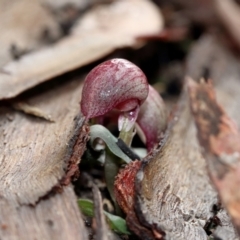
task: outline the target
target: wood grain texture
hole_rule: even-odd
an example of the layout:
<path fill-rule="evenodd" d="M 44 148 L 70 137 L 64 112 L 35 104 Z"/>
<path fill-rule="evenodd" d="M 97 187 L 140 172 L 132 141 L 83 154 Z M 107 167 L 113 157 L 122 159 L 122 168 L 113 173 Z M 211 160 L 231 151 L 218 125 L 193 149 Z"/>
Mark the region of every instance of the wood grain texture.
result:
<path fill-rule="evenodd" d="M 9 110 L 5 108 L 0 108 L 0 119 L 1 123 L 0 130 L 1 133 L 0 138 L 1 157 L 0 166 L 0 193 L 2 197 L 12 201 L 17 205 L 22 204 L 34 204 L 54 186 L 58 183 L 65 173 L 68 162 L 70 156 L 69 147 L 70 140 L 74 134 L 76 124 L 74 119 L 79 112 L 79 104 L 81 85 L 75 86 L 71 85 L 54 90 L 30 100 L 30 104 L 37 106 L 45 112 L 50 113 L 56 122 L 52 123 L 24 115 L 18 112 Z M 9 114 L 14 119 L 10 122 L 7 118 Z M 81 119 L 81 124 L 83 124 L 83 119 Z"/>
<path fill-rule="evenodd" d="M 0 72 L 0 99 L 6 99 L 14 97 L 24 91 L 52 78 L 95 61 L 117 49 L 123 47 L 130 47 L 135 46 L 138 42 L 137 37 L 143 35 L 158 33 L 163 27 L 163 22 L 162 17 L 158 9 L 151 1 L 143 0 L 136 0 L 132 1 L 117 1 L 110 4 L 104 4 L 87 12 L 75 25 L 68 36 L 49 46 L 23 56 L 18 60 L 14 60 L 9 62 L 3 66 Z M 23 38 L 29 40 L 27 36 L 23 34 Z M 0 51 L 0 60 L 1 58 L 1 49 Z M 21 15 L 25 14 L 21 11 Z"/>
<path fill-rule="evenodd" d="M 200 153 L 200 148 L 196 136 L 197 133 L 189 107 L 189 99 L 185 90 L 179 102 L 177 113 L 173 116 L 161 148 L 146 159 L 145 165 L 138 173 L 136 181 L 136 187 L 138 192 L 136 209 L 138 217 L 143 224 L 154 232 L 159 232 L 164 231 L 165 235 L 164 239 L 209 239 L 203 228 L 207 220 L 213 215 L 212 210 L 212 206 L 218 202 L 218 197 L 216 192 L 210 183 L 206 169 L 206 164 Z M 240 115 L 238 110 L 240 101 L 238 91 L 240 86 L 239 77 L 239 62 L 236 58 L 214 39 L 207 37 L 203 37 L 196 45 L 188 59 L 188 74 L 198 79 L 203 76 L 206 67 L 212 78 L 216 80 L 214 82 L 219 100 L 229 114 L 240 125 Z M 225 213 L 224 218 L 225 226 L 217 226 L 216 236 L 222 238 L 219 232 L 224 232 L 223 236 L 228 236 L 228 239 L 238 239 L 228 216 Z"/>
<path fill-rule="evenodd" d="M 239 130 L 240 126 L 240 114 L 239 110 L 240 96 L 239 92 L 240 86 L 240 71 L 239 73 L 240 63 L 239 58 L 237 58 L 233 52 L 229 50 L 220 43 L 218 39 L 205 35 L 200 41 L 194 48 L 189 57 L 188 62 L 188 72 L 190 76 L 199 79 L 201 72 L 206 71 L 209 73 L 210 80 L 211 78 L 216 92 L 216 98 L 218 102 L 224 109 L 227 114 L 234 122 Z M 239 238 L 234 231 L 228 215 L 224 212 L 219 212 L 218 216 L 222 222 L 222 227 L 218 227 L 214 233 L 214 236 L 219 237 L 223 239 L 239 239 Z"/>
<path fill-rule="evenodd" d="M 71 178 L 78 169 L 77 165 L 85 148 L 85 144 L 87 139 L 88 131 L 84 124 L 84 119 L 79 116 L 79 103 L 82 85 L 80 79 L 78 79 L 56 86 L 51 86 L 42 92 L 26 99 L 29 104 L 39 108 L 48 114 L 51 114 L 55 122 L 53 123 L 20 113 L 3 106 L 0 107 L 0 149 L 1 151 L 0 160 L 0 239 L 86 239 L 86 236 L 82 220 L 78 208 L 75 195 L 71 186 L 67 186 L 70 182 Z"/>
<path fill-rule="evenodd" d="M 240 182 L 240 178 L 239 174 L 240 170 L 240 136 L 239 131 L 235 123 L 226 113 L 222 107 L 216 100 L 215 92 L 211 82 L 202 81 L 198 84 L 189 77 L 188 84 L 191 110 L 194 118 L 197 129 L 197 134 L 199 142 L 202 147 L 202 153 L 206 160 L 208 168 L 208 172 L 214 185 L 218 191 L 222 203 L 230 215 L 238 234 L 240 234 L 240 193 L 239 188 Z"/>
<path fill-rule="evenodd" d="M 167 136 L 159 153 L 143 166 L 142 170 L 137 174 L 137 182 L 139 190 L 137 203 L 140 208 L 137 213 L 142 221 L 154 226 L 157 222 L 156 228 L 162 231 L 166 234 L 166 239 L 208 239 L 203 227 L 205 222 L 211 215 L 211 206 L 217 202 L 217 194 L 209 183 L 209 179 L 205 167 L 205 162 L 200 153 L 196 135 L 196 129 L 190 111 L 188 103 L 188 98 L 184 91 L 179 107 L 178 114 L 175 115 L 167 132 Z"/>
<path fill-rule="evenodd" d="M 20 207 L 16 207 L 7 200 L 3 198 L 0 198 L 0 239 L 3 240 L 33 240 L 31 239 L 40 240 L 87 240 L 87 233 L 84 226 L 79 209 L 76 203 L 77 201 L 76 197 L 71 186 L 64 187 L 63 194 L 57 194 L 45 200 L 40 201 L 36 206 L 25 205 Z"/>

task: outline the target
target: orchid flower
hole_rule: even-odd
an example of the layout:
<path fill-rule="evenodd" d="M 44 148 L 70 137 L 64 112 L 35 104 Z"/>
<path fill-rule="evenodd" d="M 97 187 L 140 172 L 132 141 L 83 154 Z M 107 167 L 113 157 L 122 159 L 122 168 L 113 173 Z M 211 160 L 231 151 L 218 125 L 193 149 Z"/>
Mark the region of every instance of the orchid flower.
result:
<path fill-rule="evenodd" d="M 148 83 L 146 77 L 139 67 L 124 59 L 113 59 L 104 62 L 93 69 L 90 72 L 86 77 L 82 91 L 81 110 L 86 119 L 97 118 L 95 117 L 103 116 L 115 108 L 120 111 L 118 119 L 118 126 L 120 133 L 120 137 L 130 146 L 134 130 L 134 126 L 136 122 L 144 134 L 148 150 L 150 150 L 156 143 L 162 130 L 165 128 L 166 122 L 166 111 L 163 101 L 160 96 Z"/>
<path fill-rule="evenodd" d="M 132 139 L 136 131 L 134 126 L 138 126 L 138 133 L 141 130 L 143 138 L 146 139 L 146 144 L 149 151 L 158 143 L 159 137 L 166 124 L 166 113 L 163 101 L 158 93 L 148 84 L 147 79 L 142 70 L 132 63 L 124 59 L 113 59 L 104 62 L 92 69 L 86 77 L 83 87 L 81 103 L 80 104 L 82 113 L 88 120 L 94 118 L 103 118 L 111 111 L 118 110 L 118 126 L 120 133 L 118 141 L 106 128 L 100 125 L 95 125 L 91 126 L 90 131 L 91 143 L 97 138 L 100 138 L 107 144 L 104 168 L 106 184 L 111 197 L 114 203 L 119 202 L 121 198 L 117 195 L 115 199 L 114 188 L 114 182 L 123 160 L 130 166 L 135 163 L 130 160 L 141 159 L 134 153 L 132 153 L 130 148 Z"/>
<path fill-rule="evenodd" d="M 90 73 L 86 77 L 82 93 L 81 109 L 83 114 L 87 119 L 102 116 L 114 108 L 124 113 L 119 116 L 119 128 L 120 132 L 124 127 L 127 132 L 132 128 L 136 120 L 140 106 L 148 96 L 148 83 L 145 75 L 136 65 L 124 59 L 111 59 L 113 60 L 106 61 L 92 69 Z"/>

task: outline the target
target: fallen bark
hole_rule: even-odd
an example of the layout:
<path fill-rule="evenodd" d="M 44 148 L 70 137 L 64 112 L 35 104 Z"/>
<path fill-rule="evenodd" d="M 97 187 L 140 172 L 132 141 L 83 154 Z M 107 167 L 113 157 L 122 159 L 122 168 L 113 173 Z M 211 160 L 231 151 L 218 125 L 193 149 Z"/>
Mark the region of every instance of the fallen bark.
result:
<path fill-rule="evenodd" d="M 239 72 L 240 62 L 236 55 L 219 42 L 222 42 L 210 36 L 206 36 L 201 39 L 199 44 L 195 46 L 194 50 L 189 57 L 188 62 L 188 72 L 191 77 L 198 79 L 201 77 L 201 72 L 207 70 L 209 76 L 207 77 L 211 78 L 216 92 L 216 98 L 219 103 L 223 108 L 226 113 L 236 124 L 239 130 L 240 123 L 240 119 L 239 104 L 240 100 L 239 91 L 239 80 L 240 76 Z M 229 224 L 229 217 L 221 211 L 218 215 L 222 223 L 222 227 L 217 228 L 215 232 L 214 231 L 214 236 L 219 237 L 223 239 L 240 239 L 231 229 L 231 224 Z"/>
<path fill-rule="evenodd" d="M 0 112 L 0 146 L 1 150 L 0 179 L 0 202 L 1 206 L 0 223 L 0 239 L 86 239 L 86 233 L 76 201 L 76 197 L 70 184 L 72 177 L 78 173 L 78 164 L 85 149 L 85 144 L 88 137 L 88 129 L 84 124 L 84 118 L 79 117 L 79 102 L 82 84 L 76 80 L 69 82 L 38 95 L 28 98 L 28 103 L 39 108 L 52 115 L 56 123 L 51 123 L 47 121 L 28 116 L 5 107 L 1 105 Z"/>
<path fill-rule="evenodd" d="M 69 35 L 48 47 L 42 48 L 37 51 L 26 54 L 19 59 L 8 62 L 1 67 L 0 72 L 0 99 L 7 99 L 12 98 L 24 91 L 39 84 L 55 77 L 93 62 L 107 55 L 116 49 L 124 47 L 132 47 L 138 45 L 140 41 L 136 38 L 141 35 L 158 33 L 163 27 L 163 20 L 159 11 L 155 5 L 149 1 L 143 0 L 133 0 L 131 1 L 116 1 L 109 5 L 105 4 L 93 9 L 85 14 L 76 24 Z M 6 48 L 9 49 L 9 42 L 8 40 Z M 24 39 L 28 37 L 23 34 Z M 4 57 L 0 54 L 0 59 Z M 27 34 L 30 30 L 26 29 Z M 144 10 L 144 15 L 141 14 Z"/>
<path fill-rule="evenodd" d="M 205 222 L 211 217 L 211 209 L 213 204 L 217 204 L 218 201 L 216 193 L 210 184 L 209 180 L 205 167 L 205 162 L 201 155 L 196 136 L 196 131 L 189 107 L 186 92 L 185 90 L 178 105 L 178 109 L 171 122 L 164 138 L 161 148 L 146 160 L 138 174 L 136 180 L 136 188 L 137 194 L 135 210 L 141 222 L 156 234 L 164 235 L 164 239 L 207 239 L 207 235 L 204 229 Z"/>
<path fill-rule="evenodd" d="M 188 86 L 190 98 L 190 105 L 198 131 L 198 139 L 200 144 L 203 148 L 203 154 L 207 162 L 210 177 L 219 193 L 222 202 L 230 215 L 239 235 L 240 233 L 240 192 L 239 188 L 240 184 L 240 177 L 239 173 L 240 165 L 240 135 L 236 123 L 230 118 L 227 115 L 221 106 L 217 103 L 215 93 L 211 82 L 206 82 L 203 80 L 199 85 L 189 78 L 188 81 Z"/>
<path fill-rule="evenodd" d="M 73 240 L 87 240 L 87 234 L 80 212 L 76 203 L 77 201 L 75 194 L 73 191 L 72 186 L 66 186 L 61 194 L 57 194 L 39 202 L 36 206 L 24 205 L 17 207 L 8 199 L 0 197 L 0 238 L 4 240 L 5 239 L 17 240 L 22 239 L 31 240 L 33 239 L 40 240 L 44 239 L 49 240 L 62 240 L 66 239 Z"/>
<path fill-rule="evenodd" d="M 197 130 L 195 126 L 194 119 L 190 110 L 188 93 L 186 87 L 172 116 L 165 136 L 161 143 L 159 148 L 152 151 L 143 162 L 136 176 L 135 181 L 131 184 L 135 186 L 135 197 L 129 201 L 125 198 L 124 206 L 128 219 L 135 214 L 140 224 L 134 226 L 128 221 L 129 226 L 140 238 L 145 239 L 207 239 L 210 237 L 222 237 L 227 236 L 227 239 L 239 239 L 224 209 L 215 210 L 214 208 L 219 208 L 219 202 L 218 195 L 211 182 L 208 176 L 205 159 L 201 156 L 200 147 L 197 138 Z M 221 102 L 224 107 L 239 125 L 240 120 L 238 108 L 240 100 L 238 92 L 239 86 L 239 62 L 224 46 L 220 44 L 213 38 L 205 36 L 197 43 L 187 61 L 188 65 L 187 70 L 190 75 L 198 79 L 207 71 L 216 80 L 214 83 Z M 147 236 L 142 235 L 149 231 L 152 233 Z M 135 207 L 131 209 L 132 204 Z"/>

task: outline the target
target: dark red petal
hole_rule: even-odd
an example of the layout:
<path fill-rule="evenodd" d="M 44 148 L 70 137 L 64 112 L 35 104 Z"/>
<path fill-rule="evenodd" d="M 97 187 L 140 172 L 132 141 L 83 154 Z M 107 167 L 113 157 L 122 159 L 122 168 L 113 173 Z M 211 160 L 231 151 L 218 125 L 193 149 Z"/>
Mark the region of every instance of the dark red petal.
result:
<path fill-rule="evenodd" d="M 148 83 L 146 77 L 142 71 L 137 66 L 130 62 L 124 59 L 113 59 L 104 62 L 93 69 L 91 71 L 87 76 L 85 80 L 82 92 L 81 109 L 84 116 L 91 118 L 103 115 L 111 110 L 115 108 L 119 109 L 121 111 L 130 111 L 138 105 L 142 104 L 147 97 L 148 93 Z"/>
<path fill-rule="evenodd" d="M 147 99 L 141 107 L 138 115 L 137 122 L 144 134 L 146 138 L 146 143 L 148 151 L 149 151 L 159 142 L 159 138 L 161 133 L 165 128 L 167 123 L 167 114 L 165 105 L 161 97 L 157 91 L 154 88 L 149 85 L 149 93 Z"/>

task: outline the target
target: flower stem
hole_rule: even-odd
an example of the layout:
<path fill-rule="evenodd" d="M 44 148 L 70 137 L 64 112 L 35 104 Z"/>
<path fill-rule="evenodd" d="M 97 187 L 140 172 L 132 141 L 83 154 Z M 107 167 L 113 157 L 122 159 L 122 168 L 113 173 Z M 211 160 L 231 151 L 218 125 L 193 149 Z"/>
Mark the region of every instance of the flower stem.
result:
<path fill-rule="evenodd" d="M 126 132 L 127 131 L 122 130 L 121 132 L 120 130 L 119 138 L 121 138 L 126 144 L 126 145 L 130 147 L 132 142 L 132 140 L 136 132 L 135 129 L 134 125 L 130 130 Z"/>
<path fill-rule="evenodd" d="M 136 132 L 135 129 L 135 124 L 138 114 L 140 108 L 137 106 L 136 108 L 130 111 L 126 112 L 125 112 L 119 116 L 118 124 L 120 132 L 119 137 L 120 138 L 126 143 L 126 145 L 130 147 L 132 142 L 132 140 Z"/>

